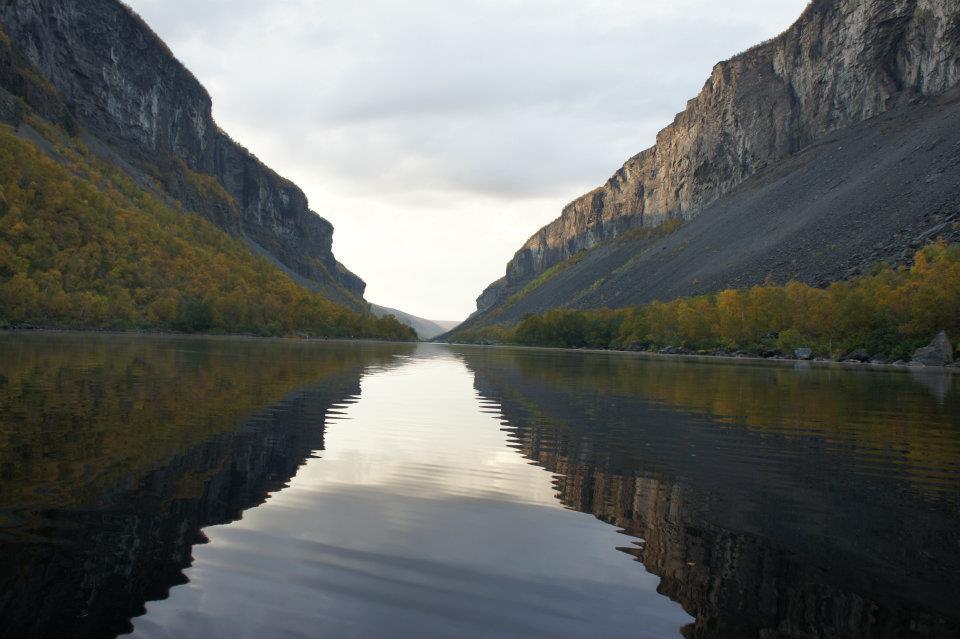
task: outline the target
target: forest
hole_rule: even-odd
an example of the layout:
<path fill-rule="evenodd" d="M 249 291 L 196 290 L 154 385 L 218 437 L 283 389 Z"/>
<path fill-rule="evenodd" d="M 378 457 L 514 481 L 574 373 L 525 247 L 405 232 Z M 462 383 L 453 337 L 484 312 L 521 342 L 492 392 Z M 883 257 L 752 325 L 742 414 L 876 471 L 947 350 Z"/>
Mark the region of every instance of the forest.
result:
<path fill-rule="evenodd" d="M 245 243 L 198 216 L 141 187 L 116 168 L 94 157 L 81 142 L 58 135 L 56 128 L 35 123 L 56 150 L 49 155 L 18 136 L 10 126 L 0 126 L 0 327 L 49 327 L 79 329 L 147 330 L 289 336 L 415 340 L 415 333 L 392 317 L 380 319 L 353 311 L 297 284 L 266 259 L 254 254 Z"/>
<path fill-rule="evenodd" d="M 728 289 L 715 294 L 678 299 L 623 309 L 578 310 L 562 309 L 528 315 L 515 325 L 500 325 L 462 334 L 463 341 L 510 343 L 533 346 L 638 350 L 653 350 L 673 346 L 701 352 L 741 352 L 758 355 L 791 355 L 796 348 L 810 348 L 816 356 L 839 359 L 856 350 L 889 360 L 909 359 L 911 353 L 943 329 L 955 341 L 960 335 L 960 246 L 938 240 L 918 250 L 910 267 L 877 266 L 872 274 L 818 288 L 795 281 L 780 285 L 770 282 L 747 289 Z"/>

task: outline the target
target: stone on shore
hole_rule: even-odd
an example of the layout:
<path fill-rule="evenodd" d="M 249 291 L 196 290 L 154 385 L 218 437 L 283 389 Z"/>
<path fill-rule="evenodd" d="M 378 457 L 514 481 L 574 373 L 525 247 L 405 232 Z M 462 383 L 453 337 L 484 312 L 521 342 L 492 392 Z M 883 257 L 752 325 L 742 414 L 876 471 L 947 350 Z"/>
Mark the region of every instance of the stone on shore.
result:
<path fill-rule="evenodd" d="M 864 349 L 858 349 L 846 355 L 843 361 L 860 362 L 867 362 L 870 358 L 869 353 Z"/>
<path fill-rule="evenodd" d="M 929 366 L 945 366 L 953 363 L 953 347 L 945 331 L 941 331 L 928 346 L 915 350 L 910 364 Z"/>

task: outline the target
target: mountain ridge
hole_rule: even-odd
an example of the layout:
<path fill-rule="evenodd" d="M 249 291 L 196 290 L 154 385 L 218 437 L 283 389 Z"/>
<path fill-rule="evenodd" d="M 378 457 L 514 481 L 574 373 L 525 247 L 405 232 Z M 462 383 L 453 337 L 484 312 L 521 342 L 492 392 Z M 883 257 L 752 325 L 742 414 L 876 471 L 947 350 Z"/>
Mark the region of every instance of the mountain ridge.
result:
<path fill-rule="evenodd" d="M 453 329 L 462 322 L 456 321 L 429 320 L 396 309 L 385 307 L 371 303 L 370 305 L 371 311 L 376 317 L 381 318 L 388 316 L 392 316 L 403 324 L 414 329 L 421 340 L 430 340 Z"/>
<path fill-rule="evenodd" d="M 940 95 L 960 81 L 960 6 L 948 0 L 916 0 L 894 3 L 877 0 L 814 0 L 788 31 L 716 66 L 699 95 L 657 137 L 657 144 L 631 158 L 603 185 L 566 205 L 560 217 L 534 233 L 508 264 L 505 277 L 490 285 L 478 298 L 477 309 L 481 313 L 503 303 L 521 287 L 556 264 L 632 230 L 653 228 L 671 219 L 688 220 L 763 169 L 803 149 L 829 133 L 876 116 L 920 98 Z"/>
<path fill-rule="evenodd" d="M 282 264 L 284 268 L 309 282 L 310 287 L 332 300 L 363 312 L 365 283 L 336 260 L 332 252 L 333 225 L 310 209 L 302 189 L 264 164 L 219 127 L 212 116 L 212 101 L 207 91 L 134 10 L 115 0 L 11 0 L 0 5 L 0 24 L 15 56 L 26 60 L 36 77 L 28 92 L 17 90 L 25 85 L 8 68 L 0 102 L 0 119 L 17 127 L 24 117 L 16 98 L 23 100 L 36 112 L 73 133 L 81 134 L 90 149 L 120 164 L 143 186 L 150 186 L 175 199 Z"/>

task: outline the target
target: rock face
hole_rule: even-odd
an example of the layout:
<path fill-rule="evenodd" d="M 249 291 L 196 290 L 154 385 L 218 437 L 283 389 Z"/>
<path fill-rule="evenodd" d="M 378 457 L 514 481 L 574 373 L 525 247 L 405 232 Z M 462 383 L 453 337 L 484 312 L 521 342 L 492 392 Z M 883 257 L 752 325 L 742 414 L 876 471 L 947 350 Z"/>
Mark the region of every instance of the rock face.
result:
<path fill-rule="evenodd" d="M 337 262 L 332 253 L 333 225 L 309 209 L 305 194 L 294 184 L 278 175 L 218 128 L 211 114 L 211 98 L 205 89 L 138 16 L 117 0 L 10 0 L 0 4 L 0 22 L 8 40 L 5 53 L 29 64 L 30 70 L 16 77 L 7 70 L 0 79 L 0 85 L 7 92 L 0 111 L 5 121 L 19 125 L 9 95 L 24 98 L 35 112 L 84 136 L 92 150 L 119 163 L 139 181 L 159 183 L 166 192 L 230 232 L 245 237 L 254 248 L 337 301 L 360 305 L 365 283 Z M 25 96 L 23 77 L 39 75 L 29 96 Z"/>
<path fill-rule="evenodd" d="M 912 363 L 928 366 L 944 366 L 953 363 L 954 359 L 953 354 L 953 347 L 946 333 L 942 331 L 933 339 L 930 345 L 916 350 L 912 358 Z"/>
<path fill-rule="evenodd" d="M 910 264 L 917 249 L 940 236 L 948 242 L 960 242 L 960 97 L 960 86 L 945 94 L 896 109 L 832 133 L 812 145 L 759 172 L 668 234 L 630 232 L 563 263 L 535 286 L 502 280 L 503 290 L 488 290 L 484 297 L 486 311 L 475 314 L 459 331 L 491 324 L 517 322 L 527 313 L 541 313 L 552 308 L 618 308 L 762 284 L 769 279 L 782 284 L 792 280 L 819 287 L 859 274 L 868 274 L 878 262 L 898 266 Z M 496 303 L 496 294 L 510 295 L 510 303 Z"/>
<path fill-rule="evenodd" d="M 700 94 L 658 135 L 656 145 L 633 157 L 603 186 L 568 204 L 559 218 L 533 235 L 508 264 L 506 278 L 493 284 L 477 301 L 481 312 L 502 301 L 511 284 L 529 280 L 556 263 L 634 228 L 652 228 L 671 218 L 688 219 L 765 167 L 806 147 L 828 133 L 872 117 L 921 97 L 940 95 L 960 81 L 960 4 L 953 0 L 814 0 L 797 22 L 782 35 L 716 66 Z"/>

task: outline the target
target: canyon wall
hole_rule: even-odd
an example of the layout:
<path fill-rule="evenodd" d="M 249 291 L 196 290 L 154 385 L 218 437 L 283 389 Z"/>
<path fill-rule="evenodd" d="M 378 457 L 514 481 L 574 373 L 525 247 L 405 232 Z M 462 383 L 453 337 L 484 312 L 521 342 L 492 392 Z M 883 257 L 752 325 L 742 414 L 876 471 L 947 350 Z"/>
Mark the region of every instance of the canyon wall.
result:
<path fill-rule="evenodd" d="M 923 97 L 941 95 L 960 81 L 960 4 L 953 0 L 814 0 L 794 25 L 783 34 L 716 66 L 700 94 L 657 136 L 656 145 L 631 158 L 603 185 L 566 206 L 560 217 L 534 234 L 507 265 L 506 277 L 492 284 L 478 299 L 478 309 L 483 312 L 503 301 L 508 292 L 559 262 L 632 229 L 654 227 L 671 218 L 688 219 L 759 171 L 807 146 L 828 133 L 875 116 Z"/>
<path fill-rule="evenodd" d="M 9 95 L 25 100 L 31 110 L 81 136 L 94 152 L 125 168 L 138 182 L 152 184 L 230 232 L 245 238 L 257 252 L 265 254 L 306 285 L 316 288 L 335 300 L 360 306 L 365 282 L 337 262 L 332 252 L 333 225 L 312 211 L 302 190 L 270 169 L 218 127 L 212 116 L 212 101 L 204 87 L 135 13 L 117 0 L 4 0 L 0 5 L 4 55 L 28 70 L 0 74 L 0 85 L 9 94 L 0 104 L 0 117 L 17 126 L 18 108 Z"/>

